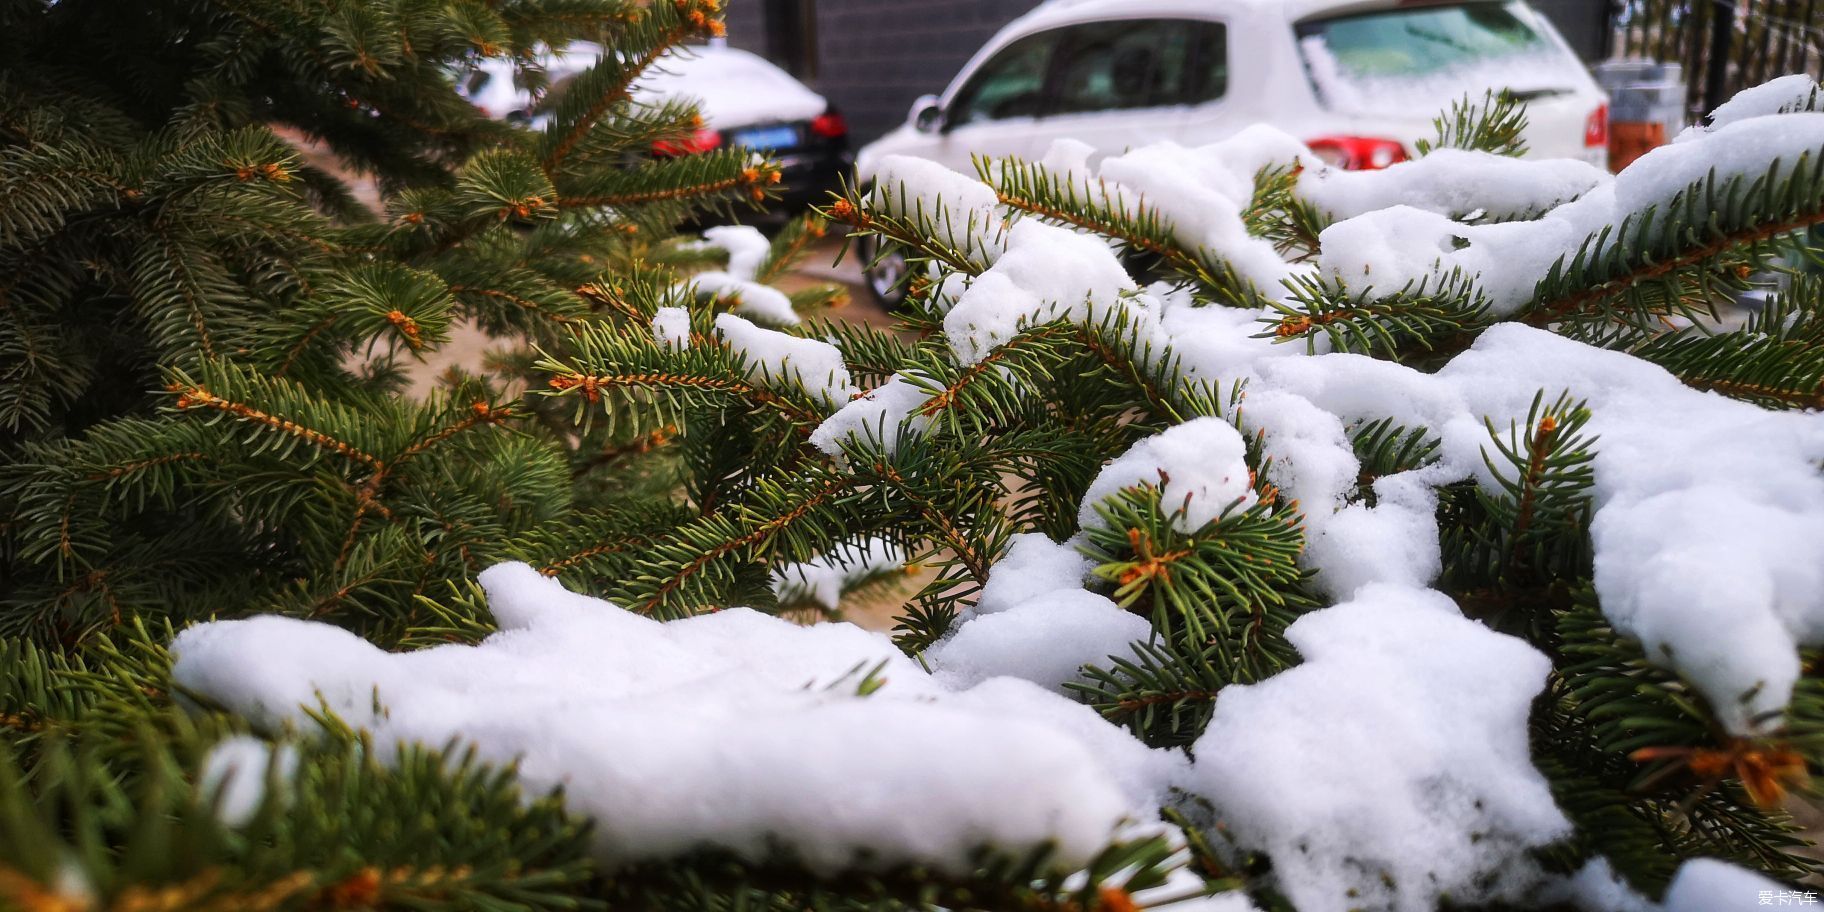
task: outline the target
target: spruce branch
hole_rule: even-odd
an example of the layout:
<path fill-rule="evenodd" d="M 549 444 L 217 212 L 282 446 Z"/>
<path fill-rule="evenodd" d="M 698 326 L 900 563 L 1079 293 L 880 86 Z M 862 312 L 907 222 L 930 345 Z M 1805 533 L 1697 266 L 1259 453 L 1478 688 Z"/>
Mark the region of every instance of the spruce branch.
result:
<path fill-rule="evenodd" d="M 1378 293 L 1372 286 L 1353 291 L 1336 280 L 1302 275 L 1289 282 L 1290 303 L 1270 305 L 1282 315 L 1276 320 L 1265 320 L 1269 328 L 1259 336 L 1281 342 L 1303 341 L 1308 351 L 1315 353 L 1319 336 L 1327 340 L 1332 351 L 1378 355 L 1395 360 L 1405 360 L 1444 346 L 1489 325 L 1488 299 L 1470 278 L 1457 271 L 1442 279 L 1411 282 L 1393 293 Z"/>
<path fill-rule="evenodd" d="M 1263 502 L 1247 506 L 1231 505 L 1222 515 L 1196 530 L 1180 530 L 1185 508 L 1162 503 L 1160 486 L 1146 483 L 1123 491 L 1094 505 L 1102 524 L 1086 528 L 1084 552 L 1094 563 L 1093 575 L 1111 584 L 1116 602 L 1150 617 L 1155 631 L 1194 653 L 1218 642 L 1229 644 L 1231 660 L 1274 663 L 1283 646 L 1277 645 L 1278 633 L 1309 600 L 1301 588 L 1305 574 L 1297 565 L 1304 541 L 1301 517 Z"/>
<path fill-rule="evenodd" d="M 1591 416 L 1586 407 L 1565 395 L 1548 403 L 1542 391 L 1533 401 L 1524 425 L 1515 425 L 1502 435 L 1491 423 L 1488 428 L 1495 452 L 1484 451 L 1484 460 L 1499 492 L 1494 494 L 1471 482 L 1448 488 L 1440 508 L 1442 546 L 1454 558 L 1443 582 L 1469 615 L 1537 637 L 1550 625 L 1550 612 L 1562 608 L 1569 595 L 1564 582 L 1588 578 L 1593 569 L 1587 526 L 1594 514 L 1591 495 L 1595 438 L 1584 432 Z"/>
<path fill-rule="evenodd" d="M 181 372 L 173 372 L 166 391 L 177 395 L 173 407 L 179 411 L 202 409 L 223 415 L 274 436 L 273 444 L 283 451 L 300 442 L 315 449 L 340 456 L 376 473 L 384 467 L 381 459 L 361 446 L 330 433 L 304 424 L 284 414 L 276 414 L 251 402 L 220 396 L 210 391 L 209 385 L 226 385 L 246 390 L 254 398 L 275 404 L 293 415 L 317 411 L 306 404 L 307 398 L 301 389 L 282 381 L 264 381 L 229 368 L 219 368 L 204 375 L 205 379 L 195 380 Z M 358 426 L 359 420 L 345 412 L 337 416 L 339 423 L 349 427 Z"/>
<path fill-rule="evenodd" d="M 1222 304 L 1240 307 L 1258 307 L 1263 298 L 1258 290 L 1211 250 L 1181 244 L 1176 227 L 1154 207 L 1149 207 L 1143 198 L 1130 203 L 1119 190 L 1112 191 L 1104 180 L 1092 185 L 1071 175 L 1055 175 L 1044 165 L 1013 158 L 992 160 L 978 156 L 974 162 L 980 178 L 995 189 L 1001 204 L 1060 225 L 1086 230 L 1121 242 L 1129 248 L 1158 257 L 1166 269 L 1195 284 L 1201 293 Z"/>
<path fill-rule="evenodd" d="M 1363 422 L 1352 428 L 1350 433 L 1351 443 L 1361 466 L 1352 498 L 1372 508 L 1378 500 L 1373 485 L 1380 478 L 1422 468 L 1438 461 L 1441 442 L 1424 427 L 1407 427 L 1399 425 L 1390 417 L 1371 422 Z"/>
<path fill-rule="evenodd" d="M 715 201 L 731 196 L 757 203 L 765 200 L 781 180 L 782 173 L 776 164 L 764 161 L 756 163 L 745 150 L 732 149 L 681 158 L 651 162 L 623 171 L 609 171 L 564 181 L 560 184 L 557 205 L 567 208 L 581 207 L 618 209 L 660 203 Z"/>
<path fill-rule="evenodd" d="M 541 141 L 543 168 L 554 177 L 564 166 L 569 155 L 599 121 L 630 98 L 632 85 L 666 52 L 693 36 L 712 37 L 723 33 L 718 0 L 684 0 L 674 3 L 655 3 L 636 10 L 637 19 L 616 36 L 619 54 L 606 55 L 576 79 L 557 105 L 552 124 Z"/>
<path fill-rule="evenodd" d="M 1525 155 L 1528 150 L 1524 135 L 1529 124 L 1525 104 L 1507 90 L 1488 90 L 1478 102 L 1467 95 L 1453 102 L 1446 112 L 1433 120 L 1434 136 L 1430 139 L 1419 139 L 1415 145 L 1419 156 L 1429 155 L 1434 150 L 1444 148 L 1483 152 L 1517 158 Z"/>
<path fill-rule="evenodd" d="M 1115 657 L 1108 666 L 1086 666 L 1084 682 L 1065 685 L 1110 721 L 1126 727 L 1151 747 L 1179 747 L 1189 745 L 1206 727 L 1221 689 L 1232 683 L 1249 683 L 1292 664 L 1289 654 L 1265 655 L 1266 661 L 1240 662 L 1230 651 L 1214 646 L 1187 653 L 1171 641 L 1133 644 L 1133 657 Z"/>
<path fill-rule="evenodd" d="M 946 269 L 965 276 L 976 276 L 992 266 L 991 240 L 1003 230 L 1003 224 L 983 224 L 977 213 L 971 213 L 960 221 L 941 201 L 931 207 L 903 186 L 881 185 L 868 191 L 846 184 L 819 213 L 832 222 L 849 226 L 851 240 L 858 236 L 874 236 L 881 242 L 876 256 L 884 255 L 893 247 L 903 248 L 912 261 L 937 263 Z"/>
<path fill-rule="evenodd" d="M 1759 176 L 1736 176 L 1720 181 L 1714 173 L 1684 189 L 1666 205 L 1625 219 L 1620 225 L 1602 229 L 1584 241 L 1575 254 L 1556 263 L 1535 290 L 1532 302 L 1518 316 L 1529 325 L 1544 326 L 1566 321 L 1618 322 L 1654 332 L 1663 316 L 1697 317 L 1719 295 L 1740 289 L 1753 264 L 1771 253 L 1786 235 L 1824 221 L 1824 158 L 1807 152 L 1789 166 L 1776 160 Z M 1729 265 L 1729 271 L 1718 271 L 1719 263 Z"/>
<path fill-rule="evenodd" d="M 828 226 L 828 221 L 814 210 L 789 221 L 771 241 L 767 254 L 757 269 L 753 281 L 764 284 L 773 283 L 802 262 L 813 244 L 825 237 Z"/>
<path fill-rule="evenodd" d="M 1297 188 L 1304 171 L 1302 163 L 1264 167 L 1254 176 L 1255 190 L 1242 216 L 1249 234 L 1270 241 L 1279 253 L 1294 262 L 1305 262 L 1319 251 L 1319 236 L 1329 223 L 1328 216 L 1297 194 Z"/>
<path fill-rule="evenodd" d="M 1660 335 L 1631 350 L 1634 355 L 1667 368 L 1689 385 L 1771 408 L 1824 408 L 1824 293 L 1824 286 L 1811 276 L 1793 276 L 1789 289 L 1774 296 L 1740 331 L 1713 333 L 1694 327 Z"/>

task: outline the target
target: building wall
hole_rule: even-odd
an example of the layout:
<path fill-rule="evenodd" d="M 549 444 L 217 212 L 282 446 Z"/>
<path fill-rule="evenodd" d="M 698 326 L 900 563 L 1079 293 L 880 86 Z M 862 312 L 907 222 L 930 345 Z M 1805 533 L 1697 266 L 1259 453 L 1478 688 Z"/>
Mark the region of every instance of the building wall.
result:
<path fill-rule="evenodd" d="M 857 145 L 872 140 L 903 123 L 913 101 L 921 95 L 940 92 L 976 51 L 1002 26 L 1039 4 L 1039 0 L 815 0 L 818 32 L 815 74 L 803 80 L 837 106 L 848 120 Z M 762 0 L 732 0 L 727 13 L 730 44 L 765 55 L 768 51 L 762 16 Z"/>
<path fill-rule="evenodd" d="M 870 141 L 903 123 L 912 102 L 922 94 L 941 92 L 972 55 L 1003 25 L 1039 4 L 1039 0 L 798 0 L 815 3 L 816 54 L 802 80 L 828 98 L 847 118 L 857 145 Z M 1609 0 L 1532 0 L 1536 8 L 1550 17 L 1587 62 L 1604 57 Z M 764 25 L 764 0 L 732 0 L 726 13 L 730 44 L 771 57 Z M 804 67 L 780 60 L 790 70 Z"/>
<path fill-rule="evenodd" d="M 1532 5 L 1551 20 L 1582 59 L 1588 64 L 1594 64 L 1609 56 L 1611 33 L 1609 27 L 1612 4 L 1607 0 L 1531 0 Z"/>

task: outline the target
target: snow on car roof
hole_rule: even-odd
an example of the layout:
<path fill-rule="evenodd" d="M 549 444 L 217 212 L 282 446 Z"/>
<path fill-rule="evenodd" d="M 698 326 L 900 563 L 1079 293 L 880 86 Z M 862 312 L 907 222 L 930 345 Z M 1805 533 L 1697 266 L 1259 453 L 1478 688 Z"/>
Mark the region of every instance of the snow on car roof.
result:
<path fill-rule="evenodd" d="M 1107 18 L 1131 18 L 1137 15 L 1209 15 L 1230 12 L 1267 13 L 1276 15 L 1291 23 L 1314 14 L 1348 9 L 1393 6 L 1396 0 L 1049 0 L 1014 22 L 1014 26 L 1047 25 Z"/>
<path fill-rule="evenodd" d="M 746 51 L 723 46 L 699 46 L 666 53 L 636 85 L 636 94 L 648 93 L 663 98 L 688 96 L 700 101 L 699 109 L 707 125 L 721 129 L 772 121 L 807 120 L 827 111 L 828 101 L 765 59 Z"/>

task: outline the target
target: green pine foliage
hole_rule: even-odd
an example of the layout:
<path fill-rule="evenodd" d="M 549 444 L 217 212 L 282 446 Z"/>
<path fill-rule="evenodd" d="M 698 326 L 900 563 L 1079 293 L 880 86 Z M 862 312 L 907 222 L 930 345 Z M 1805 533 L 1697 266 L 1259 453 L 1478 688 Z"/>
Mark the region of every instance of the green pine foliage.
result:
<path fill-rule="evenodd" d="M 494 630 L 474 574 L 510 558 L 646 616 L 673 620 L 737 604 L 784 612 L 803 606 L 772 591 L 771 570 L 876 539 L 933 573 L 898 618 L 897 643 L 915 656 L 953 630 L 1019 532 L 1080 539 L 1098 590 L 1147 621 L 1155 636 L 1132 657 L 1088 668 L 1074 695 L 1151 746 L 1184 748 L 1202 732 L 1224 687 L 1263 680 L 1298 663 L 1285 628 L 1322 603 L 1300 558 L 1309 542 L 1297 502 L 1272 486 L 1242 389 L 1185 376 L 1124 318 L 1031 323 L 971 365 L 943 341 L 942 279 L 989 269 L 975 217 L 901 206 L 905 188 L 852 189 L 830 203 L 829 218 L 904 251 L 920 266 L 894 331 L 811 320 L 790 331 L 832 342 L 865 389 L 897 376 L 915 385 L 929 429 L 883 449 L 852 438 L 839 458 L 810 444 L 811 433 L 840 405 L 797 376 L 766 376 L 716 337 L 714 319 L 740 303 L 679 284 L 718 255 L 672 235 L 680 221 L 765 199 L 779 171 L 738 151 L 658 158 L 649 151 L 696 128 L 689 106 L 637 101 L 627 89 L 664 51 L 719 30 L 718 0 L 372 2 L 0 0 L 0 566 L 0 909 L 1131 909 L 1130 895 L 1189 863 L 1208 893 L 1239 888 L 1276 910 L 1269 861 L 1218 850 L 1226 836 L 1195 807 L 1166 813 L 1182 844 L 1146 837 L 1108 847 L 1079 878 L 1040 854 L 980 857 L 968 875 L 910 867 L 812 873 L 785 856 L 760 862 L 705 851 L 607 872 L 591 861 L 589 824 L 455 745 L 378 746 L 325 712 L 311 732 L 273 733 L 263 799 L 235 826 L 204 757 L 245 723 L 170 682 L 170 637 L 191 621 L 268 612 L 332 622 L 393 650 L 479 640 Z M 1816 872 L 1778 800 L 1824 757 L 1824 681 L 1813 653 L 1777 738 L 1727 736 L 1699 694 L 1607 625 L 1592 587 L 1592 452 L 1581 403 L 1544 397 L 1484 455 L 1500 489 L 1448 485 L 1438 499 L 1445 589 L 1471 617 L 1524 638 L 1553 661 L 1551 681 L 1532 712 L 1533 757 L 1577 831 L 1539 859 L 1564 874 L 1601 855 L 1639 892 L 1658 896 L 1682 859 L 1717 855 L 1788 880 Z M 1822 285 L 1801 277 L 1741 330 L 1668 329 L 1668 318 L 1701 316 L 1824 218 L 1824 176 L 1814 156 L 1795 170 L 1692 186 L 1674 203 L 1591 242 L 1544 278 L 1515 318 L 1662 364 L 1690 385 L 1772 408 L 1819 407 Z M 1498 320 L 1470 278 L 1368 293 L 1304 282 L 1261 335 L 1428 367 L 1462 351 Z M 1109 239 L 1144 273 L 1215 307 L 1266 304 L 1222 253 L 1185 244 L 1160 209 L 1017 160 L 979 166 L 1004 207 Z M 1094 505 L 1102 525 L 1080 530 L 1077 507 L 1105 461 L 1161 430 L 1206 416 L 1243 430 L 1257 503 L 1188 530 L 1160 487 L 1142 483 Z M 614 50 L 547 104 L 549 127 L 525 132 L 486 120 L 451 90 L 458 72 L 484 56 L 519 60 L 525 85 L 542 89 L 535 48 L 581 37 Z M 1316 255 L 1327 217 L 1300 200 L 1293 167 L 1261 170 L 1244 222 L 1291 259 Z M 1352 497 L 1373 506 L 1376 480 L 1435 462 L 1438 436 L 1387 419 L 1349 429 L 1362 469 Z M 1519 153 L 1522 113 L 1509 97 L 1490 97 L 1446 114 L 1431 147 Z M 501 338 L 506 351 L 421 398 L 405 395 L 404 363 L 443 347 L 463 323 Z M 273 131 L 278 125 L 320 140 L 380 187 L 375 212 Z M 779 234 L 756 279 L 778 280 L 826 228 L 812 216 Z M 667 306 L 689 312 L 691 346 L 656 341 L 652 321 Z M 837 291 L 794 292 L 797 307 L 825 307 Z"/>

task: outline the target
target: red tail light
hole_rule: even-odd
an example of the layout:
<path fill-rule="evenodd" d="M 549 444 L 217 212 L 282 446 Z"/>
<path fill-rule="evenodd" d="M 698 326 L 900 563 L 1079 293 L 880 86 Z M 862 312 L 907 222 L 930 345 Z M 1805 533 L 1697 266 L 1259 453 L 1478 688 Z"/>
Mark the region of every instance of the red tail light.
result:
<path fill-rule="evenodd" d="M 845 118 L 839 113 L 832 109 L 810 121 L 809 128 L 812 133 L 820 137 L 831 139 L 841 138 L 847 135 L 848 129 Z"/>
<path fill-rule="evenodd" d="M 698 129 L 691 137 L 677 142 L 662 141 L 653 143 L 653 154 L 663 157 L 674 157 L 710 151 L 721 146 L 724 137 L 717 131 L 706 127 Z"/>
<path fill-rule="evenodd" d="M 1586 148 L 1601 147 L 1606 147 L 1610 142 L 1609 119 L 1609 108 L 1607 104 L 1603 104 L 1593 111 L 1585 123 L 1584 144 Z"/>
<path fill-rule="evenodd" d="M 1402 144 L 1393 140 L 1354 136 L 1324 136 L 1309 141 L 1308 145 L 1312 152 L 1327 163 L 1348 170 L 1378 170 L 1409 159 Z"/>

